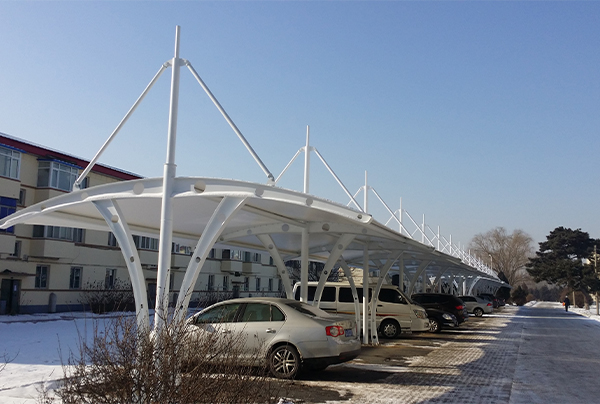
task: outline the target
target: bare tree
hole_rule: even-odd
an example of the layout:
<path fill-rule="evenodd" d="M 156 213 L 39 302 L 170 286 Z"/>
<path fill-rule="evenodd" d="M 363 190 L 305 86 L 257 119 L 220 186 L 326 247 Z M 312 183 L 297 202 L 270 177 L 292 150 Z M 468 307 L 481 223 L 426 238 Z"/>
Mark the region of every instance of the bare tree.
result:
<path fill-rule="evenodd" d="M 517 228 L 510 235 L 504 227 L 497 227 L 487 232 L 475 235 L 471 241 L 469 247 L 472 253 L 478 256 L 489 264 L 492 268 L 498 274 L 500 278 L 504 278 L 511 285 L 516 285 L 519 283 L 530 280 L 530 278 L 524 266 L 529 262 L 529 258 L 533 256 L 533 239 L 527 233 Z"/>
<path fill-rule="evenodd" d="M 289 275 L 292 282 L 296 282 L 301 280 L 301 262 L 297 260 L 286 261 L 285 264 L 288 270 Z M 319 281 L 322 272 L 325 265 L 324 263 L 310 261 L 308 268 L 308 281 Z M 328 276 L 328 281 L 338 281 L 338 271 L 332 270 Z"/>

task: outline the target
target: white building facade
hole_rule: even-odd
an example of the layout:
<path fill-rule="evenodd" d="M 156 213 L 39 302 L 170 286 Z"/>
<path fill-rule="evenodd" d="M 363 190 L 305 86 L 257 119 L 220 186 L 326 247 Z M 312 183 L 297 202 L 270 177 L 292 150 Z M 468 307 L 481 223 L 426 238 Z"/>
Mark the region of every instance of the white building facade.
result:
<path fill-rule="evenodd" d="M 109 232 L 62 227 L 20 224 L 0 232 L 0 314 L 77 311 L 88 309 L 90 291 L 100 294 L 129 286 L 129 275 L 120 249 L 113 235 Z M 88 162 L 79 158 L 0 133 L 0 217 L 5 217 L 19 210 L 53 197 L 70 192 L 77 177 Z M 237 249 L 213 249 L 196 282 L 190 301 L 200 304 L 228 297 L 255 295 L 279 296 L 284 289 L 271 258 L 268 254 Z M 158 246 L 158 235 L 154 238 L 134 234 L 134 240 L 140 256 L 148 294 L 149 308 L 154 304 L 156 289 Z M 171 290 L 179 290 L 187 266 L 193 251 L 189 244 L 173 243 L 169 283 Z M 84 181 L 84 188 L 115 182 L 142 178 L 137 175 L 121 170 L 97 164 Z M 172 291 L 171 301 L 176 301 L 177 295 Z"/>

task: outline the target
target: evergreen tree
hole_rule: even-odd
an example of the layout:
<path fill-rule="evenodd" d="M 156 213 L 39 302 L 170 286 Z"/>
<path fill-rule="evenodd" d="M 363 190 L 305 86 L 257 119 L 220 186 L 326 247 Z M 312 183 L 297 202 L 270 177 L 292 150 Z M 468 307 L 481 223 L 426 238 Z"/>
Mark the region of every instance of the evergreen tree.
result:
<path fill-rule="evenodd" d="M 512 301 L 519 306 L 521 306 L 525 304 L 527 300 L 526 300 L 528 293 L 528 292 L 525 285 L 520 285 L 515 289 L 514 289 L 511 295 Z"/>
<path fill-rule="evenodd" d="M 547 241 L 539 243 L 540 247 L 535 257 L 530 259 L 526 267 L 530 275 L 538 282 L 543 281 L 573 290 L 597 291 L 600 285 L 594 272 L 593 266 L 584 264 L 584 259 L 590 258 L 593 252 L 593 245 L 598 241 L 590 238 L 588 233 L 584 232 L 580 229 L 574 230 L 562 227 L 558 227 L 547 236 Z"/>

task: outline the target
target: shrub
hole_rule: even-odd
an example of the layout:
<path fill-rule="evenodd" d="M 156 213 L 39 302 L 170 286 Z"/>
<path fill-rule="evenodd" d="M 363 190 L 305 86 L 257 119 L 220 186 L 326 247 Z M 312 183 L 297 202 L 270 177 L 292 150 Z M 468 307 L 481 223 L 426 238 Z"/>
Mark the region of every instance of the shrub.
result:
<path fill-rule="evenodd" d="M 269 379 L 264 372 L 252 366 L 262 360 L 257 353 L 250 359 L 253 363 L 243 366 L 238 364 L 242 350 L 243 342 L 239 336 L 219 332 L 205 333 L 191 337 L 186 322 L 167 322 L 161 330 L 151 332 L 137 330 L 134 316 L 109 319 L 104 328 L 95 325 L 90 344 L 84 335 L 80 335 L 79 351 L 70 353 L 68 363 L 63 365 L 64 381 L 55 394 L 66 404 L 92 403 L 96 404 L 111 403 L 262 403 L 278 402 L 278 394 L 288 382 Z"/>
<path fill-rule="evenodd" d="M 90 309 L 94 313 L 100 314 L 108 312 L 121 311 L 135 311 L 135 302 L 132 288 L 130 284 L 121 280 L 117 279 L 112 288 L 106 288 L 104 281 L 89 282 L 84 285 L 84 289 L 80 295 L 80 302 Z"/>

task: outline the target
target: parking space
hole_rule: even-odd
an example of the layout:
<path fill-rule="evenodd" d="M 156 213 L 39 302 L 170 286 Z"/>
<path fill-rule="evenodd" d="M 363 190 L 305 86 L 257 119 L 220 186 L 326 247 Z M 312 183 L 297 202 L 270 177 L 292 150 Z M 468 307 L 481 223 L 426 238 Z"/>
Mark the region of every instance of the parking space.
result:
<path fill-rule="evenodd" d="M 332 367 L 321 373 L 309 375 L 293 384 L 287 393 L 293 403 L 378 403 L 426 404 L 441 403 L 468 404 L 536 404 L 566 403 L 573 404 L 598 402 L 600 387 L 596 381 L 600 370 L 600 322 L 562 310 L 558 304 L 541 302 L 531 307 L 507 306 L 494 311 L 492 315 L 479 318 L 472 317 L 457 329 L 435 334 L 415 334 L 392 341 L 387 341 L 378 347 L 365 346 L 361 355 L 352 362 Z"/>
<path fill-rule="evenodd" d="M 323 372 L 307 375 L 293 386 L 288 395 L 295 402 L 313 403 L 336 402 L 403 403 L 508 403 L 516 361 L 520 329 L 511 320 L 517 308 L 507 307 L 496 311 L 494 315 L 480 318 L 472 317 L 458 328 L 437 333 L 421 333 L 408 335 L 396 340 L 383 340 L 380 346 L 364 346 L 361 355 L 352 362 L 332 367 Z"/>

